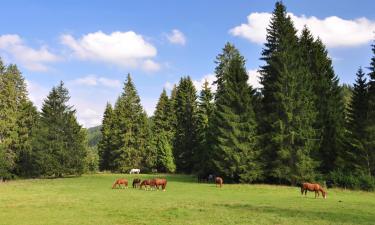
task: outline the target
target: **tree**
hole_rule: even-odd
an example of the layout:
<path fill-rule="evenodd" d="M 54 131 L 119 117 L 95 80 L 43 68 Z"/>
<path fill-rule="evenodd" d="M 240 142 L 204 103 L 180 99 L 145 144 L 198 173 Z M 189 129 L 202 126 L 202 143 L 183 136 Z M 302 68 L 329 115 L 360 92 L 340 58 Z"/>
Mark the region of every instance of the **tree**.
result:
<path fill-rule="evenodd" d="M 83 128 L 78 123 L 75 116 L 75 110 L 67 104 L 70 98 L 68 91 L 64 86 L 63 82 L 60 82 L 59 86 L 53 87 L 43 104 L 39 126 L 35 136 L 35 146 L 34 159 L 39 171 L 34 171 L 39 175 L 61 177 L 65 175 L 79 175 L 83 173 L 84 169 L 84 161 L 87 150 L 87 145 L 86 134 Z"/>
<path fill-rule="evenodd" d="M 265 61 L 265 65 L 261 67 L 261 84 L 263 85 L 262 112 L 265 115 L 261 122 L 261 126 L 260 131 L 262 135 L 261 145 L 264 150 L 263 159 L 266 164 L 266 172 L 269 181 L 296 184 L 298 181 L 314 179 L 317 163 L 312 157 L 313 146 L 317 143 L 313 126 L 316 114 L 314 107 L 314 103 L 311 85 L 312 78 L 307 65 L 303 60 L 303 56 L 300 51 L 300 44 L 296 35 L 296 30 L 293 25 L 291 18 L 287 15 L 285 6 L 281 2 L 277 2 L 271 20 L 270 25 L 267 29 L 267 41 L 263 50 L 261 59 Z"/>
<path fill-rule="evenodd" d="M 182 77 L 177 88 L 175 103 L 176 123 L 176 131 L 174 141 L 174 154 L 177 170 L 177 171 L 187 173 L 191 173 L 193 168 L 194 162 L 194 152 L 196 148 L 197 144 L 196 123 L 197 104 L 196 100 L 197 98 L 195 89 L 192 81 L 190 77 Z"/>
<path fill-rule="evenodd" d="M 116 102 L 114 110 L 114 122 L 113 132 L 114 138 L 112 141 L 113 145 L 113 149 L 111 157 L 114 160 L 111 160 L 110 167 L 115 171 L 122 172 L 126 172 L 133 168 L 138 168 L 145 169 L 143 161 L 147 149 L 148 141 L 148 123 L 147 116 L 141 105 L 139 96 L 138 95 L 129 73 L 124 86 L 123 92 Z"/>
<path fill-rule="evenodd" d="M 359 68 L 356 75 L 357 77 L 356 82 L 354 85 L 352 98 L 349 106 L 348 113 L 348 129 L 350 133 L 350 144 L 347 149 L 351 150 L 347 159 L 347 168 L 352 170 L 354 169 L 358 171 L 366 174 L 370 174 L 370 157 L 366 143 L 366 137 L 368 136 L 366 132 L 368 107 L 367 84 L 364 72 Z"/>
<path fill-rule="evenodd" d="M 373 56 L 372 56 L 369 69 L 370 71 L 369 75 L 368 90 L 368 108 L 366 132 L 368 134 L 367 139 L 367 145 L 370 156 L 371 161 L 370 162 L 371 173 L 374 177 L 375 175 L 375 44 L 373 44 L 372 47 Z"/>
<path fill-rule="evenodd" d="M 245 66 L 245 61 L 236 48 L 227 42 L 222 53 L 217 58 L 216 76 L 218 81 L 218 86 L 215 98 L 215 108 L 210 125 L 212 141 L 210 144 L 212 146 L 211 153 L 213 156 L 213 164 L 219 174 L 233 181 L 250 182 L 260 179 L 261 175 L 260 164 L 257 162 L 259 153 L 256 147 L 256 128 L 255 115 L 252 106 L 252 88 L 247 85 L 248 77 Z"/>
<path fill-rule="evenodd" d="M 303 60 L 307 65 L 310 75 L 311 73 L 312 83 L 311 81 L 314 106 L 317 112 L 316 116 L 316 120 L 314 124 L 314 129 L 316 133 L 317 139 L 315 142 L 316 150 L 315 159 L 320 161 L 320 168 L 321 172 L 327 174 L 342 163 L 341 157 L 343 150 L 343 145 L 345 130 L 345 105 L 343 97 L 342 89 L 339 84 L 339 79 L 335 74 L 333 69 L 332 62 L 324 45 L 320 39 L 315 40 L 307 27 L 304 27 L 299 41 Z"/>
<path fill-rule="evenodd" d="M 173 131 L 174 131 L 170 115 L 171 103 L 166 93 L 164 88 L 159 98 L 153 118 L 153 124 L 152 128 L 153 138 L 153 146 L 156 150 L 156 167 L 158 171 L 163 172 L 174 172 L 176 168 L 175 164 L 172 150 L 173 140 Z"/>
<path fill-rule="evenodd" d="M 210 150 L 209 141 L 209 127 L 210 121 L 214 111 L 213 97 L 214 97 L 208 82 L 206 79 L 200 93 L 198 104 L 197 119 L 197 132 L 198 144 L 197 149 L 194 156 L 195 160 L 195 166 L 194 171 L 201 175 L 206 175 L 211 172 L 212 166 L 210 163 L 210 155 L 209 148 Z"/>
<path fill-rule="evenodd" d="M 112 158 L 111 157 L 113 146 L 112 140 L 114 135 L 113 130 L 114 125 L 113 120 L 114 115 L 111 103 L 107 103 L 106 108 L 104 112 L 101 129 L 100 128 L 102 138 L 101 139 L 98 144 L 99 164 L 100 171 L 101 170 L 111 170 L 110 166 Z"/>

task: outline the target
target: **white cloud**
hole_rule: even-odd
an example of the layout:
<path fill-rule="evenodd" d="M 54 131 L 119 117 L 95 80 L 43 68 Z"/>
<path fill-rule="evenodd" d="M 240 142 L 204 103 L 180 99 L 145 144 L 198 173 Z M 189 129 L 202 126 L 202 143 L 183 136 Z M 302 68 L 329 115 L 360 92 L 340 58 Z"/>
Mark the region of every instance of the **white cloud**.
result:
<path fill-rule="evenodd" d="M 263 86 L 260 83 L 260 74 L 257 69 L 252 69 L 254 70 L 250 70 L 246 71 L 248 72 L 248 77 L 249 75 L 248 82 L 246 82 L 254 88 L 260 88 Z"/>
<path fill-rule="evenodd" d="M 62 35 L 61 38 L 62 43 L 72 50 L 74 56 L 82 60 L 99 61 L 113 64 L 124 67 L 139 68 L 149 71 L 155 71 L 161 68 L 156 62 L 150 60 L 157 55 L 157 49 L 150 43 L 145 40 L 143 36 L 132 31 L 122 32 L 119 31 L 108 34 L 104 33 L 101 30 L 94 33 L 89 33 L 83 36 L 79 40 L 70 35 Z"/>
<path fill-rule="evenodd" d="M 295 26 L 300 32 L 305 24 L 315 36 L 319 36 L 328 47 L 350 47 L 365 44 L 374 39 L 375 22 L 363 17 L 351 20 L 347 20 L 336 16 L 332 16 L 322 19 L 312 16 L 307 18 L 305 15 L 297 16 L 292 13 L 288 13 L 291 17 Z M 265 42 L 267 33 L 266 29 L 269 25 L 272 14 L 268 13 L 259 13 L 255 12 L 247 16 L 247 23 L 234 27 L 229 31 L 232 35 L 244 38 L 252 42 L 260 44 Z"/>
<path fill-rule="evenodd" d="M 204 84 L 206 79 L 212 92 L 216 92 L 217 86 L 215 85 L 213 85 L 213 83 L 216 79 L 216 78 L 215 74 L 206 74 L 208 75 L 204 75 L 200 80 L 193 80 L 193 83 L 198 93 L 201 91 Z"/>
<path fill-rule="evenodd" d="M 27 46 L 20 36 L 16 34 L 6 34 L 0 36 L 0 50 L 9 55 L 11 59 L 19 63 L 27 69 L 33 71 L 47 71 L 48 67 L 46 64 L 60 60 L 58 56 L 52 53 L 48 50 L 47 46 L 42 46 L 38 49 L 30 48 L 32 47 Z"/>
<path fill-rule="evenodd" d="M 180 31 L 176 29 L 173 29 L 171 33 L 170 34 L 166 34 L 166 36 L 169 42 L 173 44 L 184 45 L 186 44 L 186 38 L 184 34 Z"/>
<path fill-rule="evenodd" d="M 29 81 L 31 80 L 26 80 L 27 88 L 29 95 L 30 100 L 36 105 L 38 109 L 41 109 L 42 106 L 45 98 L 46 98 L 49 92 L 49 89 L 35 82 Z"/>
<path fill-rule="evenodd" d="M 99 86 L 99 85 L 107 87 L 113 87 L 117 88 L 121 86 L 121 82 L 118 80 L 110 79 L 103 77 L 98 77 L 94 75 L 90 75 L 80 78 L 78 78 L 74 80 L 67 82 L 70 84 L 76 85 L 95 86 Z"/>

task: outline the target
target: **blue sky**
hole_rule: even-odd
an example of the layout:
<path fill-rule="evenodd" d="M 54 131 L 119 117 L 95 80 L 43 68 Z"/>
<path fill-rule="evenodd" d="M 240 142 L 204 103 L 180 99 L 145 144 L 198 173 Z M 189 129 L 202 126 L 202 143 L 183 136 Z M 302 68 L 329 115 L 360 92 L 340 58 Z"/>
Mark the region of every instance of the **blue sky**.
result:
<path fill-rule="evenodd" d="M 40 107 L 49 90 L 61 80 L 65 82 L 71 94 L 71 104 L 76 107 L 78 120 L 86 127 L 97 125 L 101 122 L 102 114 L 107 101 L 114 103 L 121 91 L 122 85 L 127 73 L 131 73 L 146 110 L 150 116 L 163 87 L 169 89 L 181 76 L 190 75 L 199 89 L 204 79 L 213 80 L 214 61 L 216 56 L 227 41 L 234 43 L 247 60 L 247 67 L 250 76 L 249 83 L 257 87 L 257 68 L 263 63 L 259 59 L 270 14 L 273 10 L 275 1 L 150 1 L 76 1 L 72 0 L 58 1 L 14 1 L 2 1 L 2 12 L 0 16 L 0 55 L 6 63 L 16 63 L 21 69 L 29 86 L 30 98 Z M 284 1 L 298 29 L 306 23 L 314 34 L 320 37 L 327 46 L 333 61 L 335 70 L 342 83 L 353 83 L 358 66 L 368 67 L 371 55 L 370 45 L 375 36 L 375 15 L 373 11 L 373 1 L 321 1 Z"/>

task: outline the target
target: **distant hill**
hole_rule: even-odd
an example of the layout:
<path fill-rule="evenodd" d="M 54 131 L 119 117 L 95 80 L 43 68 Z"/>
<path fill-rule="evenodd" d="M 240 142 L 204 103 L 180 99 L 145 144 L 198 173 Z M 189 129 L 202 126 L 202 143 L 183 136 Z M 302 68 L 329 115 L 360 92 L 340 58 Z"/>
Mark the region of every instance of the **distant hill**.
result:
<path fill-rule="evenodd" d="M 99 142 L 100 141 L 102 136 L 100 131 L 101 127 L 101 125 L 98 126 L 89 128 L 87 131 L 88 135 L 88 142 L 89 146 L 94 147 L 96 147 Z"/>

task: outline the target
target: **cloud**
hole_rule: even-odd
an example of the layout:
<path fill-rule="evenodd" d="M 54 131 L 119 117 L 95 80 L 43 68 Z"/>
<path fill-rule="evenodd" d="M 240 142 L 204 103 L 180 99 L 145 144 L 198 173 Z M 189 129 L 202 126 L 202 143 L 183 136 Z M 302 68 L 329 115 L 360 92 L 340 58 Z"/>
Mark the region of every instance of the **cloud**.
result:
<path fill-rule="evenodd" d="M 186 43 L 186 38 L 184 34 L 180 31 L 176 29 L 175 30 L 174 28 L 170 34 L 166 34 L 166 36 L 169 42 L 173 44 L 181 45 L 185 45 Z"/>
<path fill-rule="evenodd" d="M 250 70 L 246 71 L 248 72 L 248 77 L 249 75 L 248 82 L 246 82 L 254 88 L 260 88 L 263 86 L 260 83 L 260 74 L 257 69 L 252 69 L 254 70 Z"/>
<path fill-rule="evenodd" d="M 28 95 L 30 99 L 35 105 L 38 109 L 41 109 L 42 106 L 45 98 L 46 98 L 49 93 L 49 89 L 35 82 L 29 81 L 31 80 L 26 80 L 27 90 L 29 94 L 30 95 Z"/>
<path fill-rule="evenodd" d="M 6 34 L 0 36 L 0 50 L 12 57 L 10 58 L 20 64 L 30 71 L 37 71 L 44 72 L 49 69 L 46 64 L 60 60 L 58 56 L 52 53 L 48 50 L 47 46 L 42 46 L 38 49 L 30 48 L 32 47 L 27 46 L 23 40 L 19 35 L 15 34 Z"/>
<path fill-rule="evenodd" d="M 132 31 L 122 32 L 119 31 L 108 34 L 104 33 L 101 31 L 96 31 L 98 32 L 85 34 L 80 39 L 76 39 L 72 36 L 67 34 L 61 36 L 61 42 L 71 50 L 74 56 L 82 60 L 97 61 L 114 64 L 122 67 L 133 68 L 140 68 L 149 71 L 155 71 L 160 69 L 160 66 L 155 62 L 150 59 L 154 58 L 157 54 L 157 49 L 150 43 L 145 40 L 143 36 Z"/>
<path fill-rule="evenodd" d="M 68 82 L 70 84 L 76 85 L 95 86 L 103 86 L 112 88 L 116 88 L 121 87 L 121 82 L 118 80 L 110 79 L 103 77 L 98 77 L 95 75 L 89 75 L 87 76 L 73 80 Z"/>
<path fill-rule="evenodd" d="M 321 19 L 313 16 L 309 17 L 305 16 L 306 15 L 297 16 L 292 13 L 288 13 L 291 17 L 297 30 L 300 32 L 305 24 L 310 29 L 314 36 L 319 36 L 326 45 L 331 48 L 338 47 L 351 47 L 369 43 L 374 38 L 375 22 L 363 17 L 351 20 L 347 20 L 336 16 L 332 16 Z M 255 43 L 262 44 L 266 41 L 266 36 L 267 32 L 266 29 L 269 25 L 272 14 L 270 13 L 260 13 L 256 12 L 248 15 L 247 19 L 247 23 L 240 25 L 230 29 L 229 33 L 235 36 L 241 37 Z"/>
<path fill-rule="evenodd" d="M 201 79 L 197 80 L 193 80 L 193 83 L 198 93 L 201 91 L 204 84 L 206 79 L 212 92 L 216 92 L 217 86 L 215 85 L 213 85 L 213 83 L 216 79 L 216 78 L 215 74 L 206 74 L 208 75 L 204 75 Z"/>

